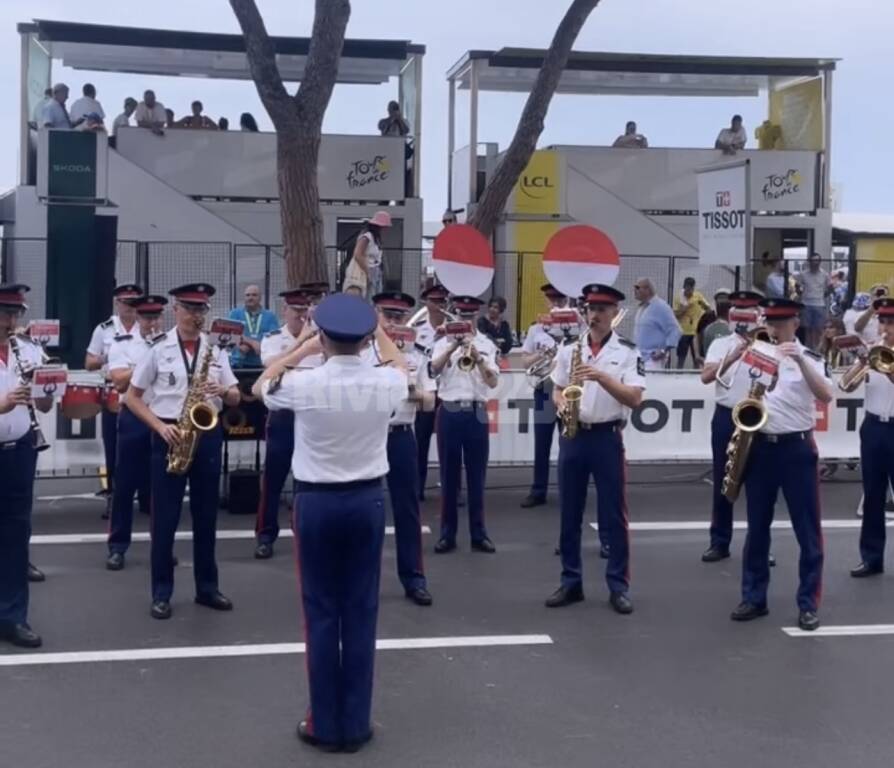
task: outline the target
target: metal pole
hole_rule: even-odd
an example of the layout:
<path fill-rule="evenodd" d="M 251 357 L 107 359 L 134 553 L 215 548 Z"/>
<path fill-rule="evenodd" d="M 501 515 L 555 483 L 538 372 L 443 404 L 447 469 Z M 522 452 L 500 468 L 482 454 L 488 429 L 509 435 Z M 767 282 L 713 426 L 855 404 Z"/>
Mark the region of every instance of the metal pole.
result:
<path fill-rule="evenodd" d="M 742 289 L 740 288 L 741 282 L 741 269 L 740 265 L 735 267 L 734 290 L 737 292 Z"/>
<path fill-rule="evenodd" d="M 414 83 L 416 92 L 415 104 L 414 127 L 415 138 L 413 162 L 413 176 L 414 182 L 413 197 L 421 198 L 421 168 L 422 146 L 423 104 L 422 106 L 423 92 L 422 84 L 423 80 L 423 61 L 421 55 L 415 55 L 413 64 L 415 71 Z"/>
<path fill-rule="evenodd" d="M 20 49 L 20 106 L 21 110 L 20 121 L 20 146 L 19 169 L 19 184 L 25 186 L 28 182 L 28 156 L 30 132 L 28 124 L 30 117 L 28 109 L 28 84 L 29 62 L 29 49 L 30 33 L 24 33 L 20 35 L 21 44 Z"/>
<path fill-rule="evenodd" d="M 478 71 L 478 60 L 472 60 L 470 71 L 470 134 L 469 143 L 470 155 L 469 162 L 470 166 L 469 193 L 468 202 L 470 206 L 477 202 L 477 172 L 478 160 L 477 155 L 478 133 L 478 108 L 479 94 Z"/>
<path fill-rule="evenodd" d="M 821 199 L 821 208 L 831 208 L 831 157 L 832 135 L 832 109 L 833 75 L 832 71 L 825 71 L 823 77 L 824 111 L 823 163 L 823 167 Z"/>
<path fill-rule="evenodd" d="M 270 308 L 271 295 L 270 293 L 271 271 L 271 261 L 270 246 L 264 246 L 265 250 L 265 304 L 268 309 Z"/>
<path fill-rule="evenodd" d="M 448 102 L 448 165 L 447 190 L 448 208 L 453 209 L 453 167 L 455 148 L 455 122 L 456 100 L 456 85 L 455 80 L 452 76 L 449 81 Z"/>

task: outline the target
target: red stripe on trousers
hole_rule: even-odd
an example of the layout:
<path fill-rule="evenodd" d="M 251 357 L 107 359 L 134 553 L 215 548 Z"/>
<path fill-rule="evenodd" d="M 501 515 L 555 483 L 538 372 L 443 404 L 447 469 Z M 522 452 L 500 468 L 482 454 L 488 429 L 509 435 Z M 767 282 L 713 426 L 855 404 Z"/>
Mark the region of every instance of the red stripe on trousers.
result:
<path fill-rule="evenodd" d="M 822 519 L 820 495 L 820 483 L 819 466 L 817 462 L 815 477 L 816 495 L 816 518 L 820 551 L 824 556 L 824 539 L 822 525 Z M 815 602 L 818 610 L 823 594 L 823 573 L 821 568 L 819 576 L 818 585 L 814 597 Z M 814 454 L 818 459 L 818 449 L 813 434 L 811 434 L 810 441 Z"/>
<path fill-rule="evenodd" d="M 314 736 L 313 717 L 310 702 L 310 674 L 309 670 L 311 649 L 307 625 L 307 621 L 303 605 L 303 581 L 301 567 L 300 544 L 298 513 L 298 497 L 295 493 L 293 505 L 292 525 L 299 600 L 303 622 L 303 631 L 305 646 L 305 672 L 308 683 L 308 704 L 306 712 L 306 725 L 308 734 Z"/>

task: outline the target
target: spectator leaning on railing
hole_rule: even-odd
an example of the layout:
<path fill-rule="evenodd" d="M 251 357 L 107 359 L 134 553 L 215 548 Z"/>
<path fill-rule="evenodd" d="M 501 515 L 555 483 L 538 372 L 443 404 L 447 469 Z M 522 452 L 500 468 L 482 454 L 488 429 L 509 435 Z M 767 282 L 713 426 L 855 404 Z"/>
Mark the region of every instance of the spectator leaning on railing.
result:
<path fill-rule="evenodd" d="M 163 104 L 157 101 L 154 91 L 148 89 L 144 94 L 144 99 L 136 108 L 134 117 L 138 127 L 150 129 L 157 135 L 163 135 L 165 126 L 167 121 L 167 115 Z"/>
<path fill-rule="evenodd" d="M 40 126 L 42 128 L 57 129 L 72 129 L 72 124 L 68 112 L 65 105 L 69 95 L 69 90 L 67 85 L 59 83 L 53 87 L 52 98 L 44 108 Z"/>
<path fill-rule="evenodd" d="M 637 132 L 637 125 L 635 121 L 630 121 L 626 124 L 625 133 L 617 138 L 613 144 L 613 148 L 648 148 L 648 142 L 645 136 Z"/>
<path fill-rule="evenodd" d="M 72 105 L 70 112 L 72 127 L 88 130 L 103 130 L 104 126 L 105 114 L 101 104 L 96 98 L 96 89 L 92 84 L 88 83 L 83 86 L 82 97 L 76 100 Z"/>
<path fill-rule="evenodd" d="M 137 101 L 131 97 L 127 97 L 124 102 L 124 111 L 115 118 L 112 125 L 112 135 L 116 136 L 120 128 L 131 127 L 130 118 L 134 113 L 138 105 Z"/>
<path fill-rule="evenodd" d="M 729 128 L 725 128 L 721 130 L 715 142 L 715 149 L 721 150 L 726 154 L 734 154 L 745 147 L 747 142 L 747 133 L 743 125 L 743 121 L 741 115 L 734 115 Z"/>
<path fill-rule="evenodd" d="M 192 102 L 191 107 L 191 114 L 181 119 L 175 123 L 176 127 L 191 129 L 218 130 L 218 125 L 210 118 L 202 114 L 203 110 L 203 103 L 197 100 Z"/>
<path fill-rule="evenodd" d="M 635 298 L 639 303 L 635 318 L 634 341 L 644 361 L 646 370 L 660 370 L 666 367 L 672 349 L 676 348 L 681 336 L 681 330 L 672 310 L 666 301 L 655 295 L 655 286 L 649 278 L 640 278 L 634 285 Z"/>

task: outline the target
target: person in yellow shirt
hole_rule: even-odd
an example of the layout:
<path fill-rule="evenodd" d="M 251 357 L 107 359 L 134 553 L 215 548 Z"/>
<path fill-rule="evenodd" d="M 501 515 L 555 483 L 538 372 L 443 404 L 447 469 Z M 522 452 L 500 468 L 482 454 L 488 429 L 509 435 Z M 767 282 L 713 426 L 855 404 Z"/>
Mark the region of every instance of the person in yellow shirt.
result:
<path fill-rule="evenodd" d="M 699 291 L 695 290 L 695 279 L 691 277 L 684 278 L 682 293 L 674 300 L 673 311 L 681 328 L 682 334 L 677 347 L 677 368 L 682 369 L 685 364 L 687 355 L 691 353 L 694 367 L 699 367 L 699 360 L 695 345 L 695 339 L 699 321 L 705 311 L 712 309 L 710 305 Z"/>

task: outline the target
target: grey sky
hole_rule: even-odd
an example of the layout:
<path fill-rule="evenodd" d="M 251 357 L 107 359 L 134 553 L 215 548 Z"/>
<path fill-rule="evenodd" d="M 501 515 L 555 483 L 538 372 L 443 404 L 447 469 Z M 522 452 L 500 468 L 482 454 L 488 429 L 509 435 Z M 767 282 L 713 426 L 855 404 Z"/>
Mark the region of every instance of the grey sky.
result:
<path fill-rule="evenodd" d="M 894 118 L 894 100 L 890 96 L 890 33 L 894 26 L 894 5 L 876 0 L 758 0 L 736 5 L 708 0 L 603 0 L 580 35 L 577 49 L 629 52 L 828 57 L 843 58 L 834 82 L 833 181 L 841 188 L 843 211 L 894 213 L 894 187 L 888 177 L 894 169 L 894 150 L 889 134 Z M 354 0 L 349 37 L 408 39 L 425 45 L 423 183 L 427 219 L 438 219 L 446 202 L 446 71 L 467 49 L 491 49 L 509 45 L 539 47 L 547 45 L 566 4 L 566 0 L 452 0 L 448 3 L 425 0 Z M 4 0 L 0 5 L 0 63 L 5 74 L 0 90 L 8 111 L 0 126 L 0 190 L 13 186 L 16 181 L 19 48 L 15 23 L 36 18 L 219 32 L 239 31 L 227 0 L 157 0 L 153 2 L 93 0 Z M 554 101 L 542 143 L 606 144 L 622 132 L 626 119 L 635 119 L 652 146 L 709 146 L 733 112 L 743 113 L 749 134 L 765 115 L 765 102 L 751 99 L 654 99 L 561 97 Z M 227 116 L 235 128 L 241 111 L 253 112 L 263 131 L 271 126 L 251 83 L 231 83 L 209 80 L 89 74 L 55 68 L 54 79 L 67 82 L 75 99 L 84 81 L 92 81 L 110 119 L 120 111 L 124 98 L 154 87 L 160 100 L 182 117 L 193 98 L 201 99 L 211 117 Z M 372 133 L 388 99 L 396 95 L 396 81 L 390 88 L 348 87 L 337 89 L 326 120 L 326 130 L 344 133 Z M 523 96 L 484 94 L 479 139 L 507 144 L 523 103 Z M 257 0 L 272 34 L 304 36 L 310 34 L 313 0 Z M 466 122 L 459 124 L 459 145 L 465 143 Z"/>

